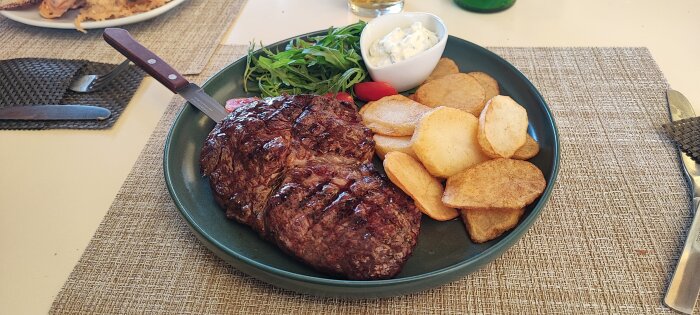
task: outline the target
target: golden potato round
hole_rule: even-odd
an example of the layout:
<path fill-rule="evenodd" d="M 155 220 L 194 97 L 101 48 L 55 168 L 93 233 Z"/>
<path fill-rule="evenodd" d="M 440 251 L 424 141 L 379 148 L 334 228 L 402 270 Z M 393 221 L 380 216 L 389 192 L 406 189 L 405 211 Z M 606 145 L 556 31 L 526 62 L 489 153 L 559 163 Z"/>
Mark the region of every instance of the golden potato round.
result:
<path fill-rule="evenodd" d="M 515 159 L 524 160 L 528 160 L 536 156 L 539 152 L 539 144 L 528 134 L 526 138 L 525 144 L 516 151 L 511 158 Z"/>
<path fill-rule="evenodd" d="M 521 147 L 525 144 L 527 133 L 528 120 L 527 111 L 510 97 L 499 95 L 488 101 L 486 106 L 479 117 L 478 142 L 485 154 L 490 157 L 495 158 L 509 158 Z"/>
<path fill-rule="evenodd" d="M 442 201 L 449 206 L 462 209 L 514 209 L 523 208 L 540 196 L 546 187 L 546 182 L 541 170 L 531 163 L 526 161 L 507 159 L 494 159 L 476 165 L 448 178 Z"/>
<path fill-rule="evenodd" d="M 384 159 L 385 155 L 390 152 L 396 151 L 408 154 L 412 157 L 417 159 L 417 157 L 413 151 L 411 147 L 411 136 L 396 137 L 390 136 L 386 136 L 378 134 L 374 134 L 373 138 L 375 142 L 375 150 L 378 156 L 382 159 Z"/>
<path fill-rule="evenodd" d="M 485 93 L 485 100 L 488 101 L 493 97 L 500 94 L 500 89 L 497 81 L 492 77 L 486 73 L 477 71 L 475 72 L 471 72 L 467 73 L 475 78 L 481 85 L 484 89 Z"/>
<path fill-rule="evenodd" d="M 426 82 L 437 79 L 443 77 L 447 75 L 459 73 L 459 69 L 456 63 L 451 59 L 443 57 L 438 62 L 436 66 L 429 76 L 425 81 Z"/>
<path fill-rule="evenodd" d="M 424 113 L 428 112 L 431 108 L 410 99 L 402 95 L 387 96 L 376 101 L 370 102 L 364 105 L 359 112 L 366 127 L 370 128 L 373 132 L 390 136 L 408 136 L 412 135 L 417 122 Z"/>
<path fill-rule="evenodd" d="M 448 75 L 428 82 L 422 85 L 416 90 L 415 97 L 416 101 L 430 107 L 445 106 L 463 110 L 475 116 L 479 116 L 486 102 L 484 89 L 481 85 L 474 77 L 464 73 L 457 73 Z"/>
<path fill-rule="evenodd" d="M 461 209 L 461 215 L 462 219 L 473 242 L 478 243 L 483 243 L 494 239 L 517 226 L 524 212 L 522 207 L 517 209 Z"/>
<path fill-rule="evenodd" d="M 478 144 L 477 139 L 478 119 L 471 114 L 458 109 L 447 107 L 437 107 L 424 115 L 418 123 L 412 138 L 412 150 L 430 173 L 434 176 L 446 178 L 455 174 L 473 165 L 488 159 L 483 153 Z"/>
<path fill-rule="evenodd" d="M 441 183 L 437 179 L 430 175 L 424 167 L 416 160 L 405 153 L 394 151 L 386 154 L 383 163 L 384 168 L 390 180 L 407 194 L 413 198 L 416 205 L 423 213 L 436 220 L 442 221 L 454 219 L 459 215 L 459 212 L 444 205 L 441 200 L 444 189 Z"/>

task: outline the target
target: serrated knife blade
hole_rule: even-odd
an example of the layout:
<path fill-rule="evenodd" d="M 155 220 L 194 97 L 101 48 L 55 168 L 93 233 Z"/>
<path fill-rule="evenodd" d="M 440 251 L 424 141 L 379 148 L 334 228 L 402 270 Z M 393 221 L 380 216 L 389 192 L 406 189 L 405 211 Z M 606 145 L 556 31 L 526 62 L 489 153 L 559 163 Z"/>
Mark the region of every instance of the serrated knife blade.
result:
<path fill-rule="evenodd" d="M 688 314 L 692 313 L 700 291 L 700 216 L 697 211 L 700 204 L 699 183 L 700 177 L 700 167 L 685 153 L 679 152 L 681 160 L 681 166 L 691 186 L 692 196 L 693 217 L 682 252 L 664 298 L 664 304 L 673 309 Z M 667 98 L 672 121 L 695 117 L 695 113 L 689 101 L 679 92 L 668 89 Z"/>
<path fill-rule="evenodd" d="M 126 30 L 119 28 L 106 28 L 103 33 L 103 37 L 105 41 L 122 54 L 155 79 L 173 92 L 182 96 L 198 109 L 217 123 L 219 123 L 227 117 L 228 113 L 220 103 L 209 95 L 201 88 L 195 84 L 190 82 L 162 59 L 135 40 Z"/>

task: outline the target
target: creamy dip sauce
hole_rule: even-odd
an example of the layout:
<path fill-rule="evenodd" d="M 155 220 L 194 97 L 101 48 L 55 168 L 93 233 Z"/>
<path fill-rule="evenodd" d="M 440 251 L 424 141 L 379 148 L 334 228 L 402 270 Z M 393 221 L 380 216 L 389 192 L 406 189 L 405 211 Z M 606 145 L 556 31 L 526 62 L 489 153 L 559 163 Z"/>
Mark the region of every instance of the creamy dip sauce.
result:
<path fill-rule="evenodd" d="M 369 49 L 369 58 L 368 62 L 373 66 L 378 67 L 396 63 L 414 56 L 436 45 L 438 41 L 437 34 L 423 27 L 422 22 L 414 22 L 410 27 L 405 29 L 397 28 L 379 40 L 374 42 Z"/>

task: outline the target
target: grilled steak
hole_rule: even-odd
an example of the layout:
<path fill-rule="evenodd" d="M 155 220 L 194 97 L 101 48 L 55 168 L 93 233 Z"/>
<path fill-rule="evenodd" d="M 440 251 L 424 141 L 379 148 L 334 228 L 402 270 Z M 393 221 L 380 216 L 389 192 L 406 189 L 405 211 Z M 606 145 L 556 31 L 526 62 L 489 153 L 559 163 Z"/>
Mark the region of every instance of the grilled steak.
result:
<path fill-rule="evenodd" d="M 206 140 L 201 153 L 201 165 L 203 174 L 208 177 L 217 203 L 226 210 L 227 217 L 250 226 L 264 238 L 276 244 L 284 251 L 320 271 L 353 279 L 379 279 L 393 277 L 399 272 L 415 246 L 420 226 L 420 214 L 411 199 L 373 169 L 371 162 L 375 151 L 371 131 L 363 126 L 354 105 L 327 97 L 307 95 L 285 96 L 257 101 L 238 108 L 226 119 L 215 127 Z"/>

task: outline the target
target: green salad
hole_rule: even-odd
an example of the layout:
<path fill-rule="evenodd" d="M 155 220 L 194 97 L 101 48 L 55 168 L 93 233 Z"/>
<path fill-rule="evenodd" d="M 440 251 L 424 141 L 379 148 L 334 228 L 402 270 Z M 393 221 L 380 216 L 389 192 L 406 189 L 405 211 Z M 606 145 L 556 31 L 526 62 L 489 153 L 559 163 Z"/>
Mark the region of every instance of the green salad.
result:
<path fill-rule="evenodd" d="M 309 37 L 305 39 L 297 38 L 291 41 L 283 51 L 272 51 L 263 47 L 260 55 L 256 56 L 254 52 L 257 45 L 252 44 L 248 52 L 246 69 L 244 74 L 245 88 L 246 92 L 258 92 L 262 97 L 275 96 L 283 94 L 315 94 L 319 95 L 345 91 L 349 89 L 356 83 L 362 82 L 368 75 L 360 53 L 360 34 L 367 23 L 360 21 L 342 28 L 330 28 L 325 35 Z"/>

